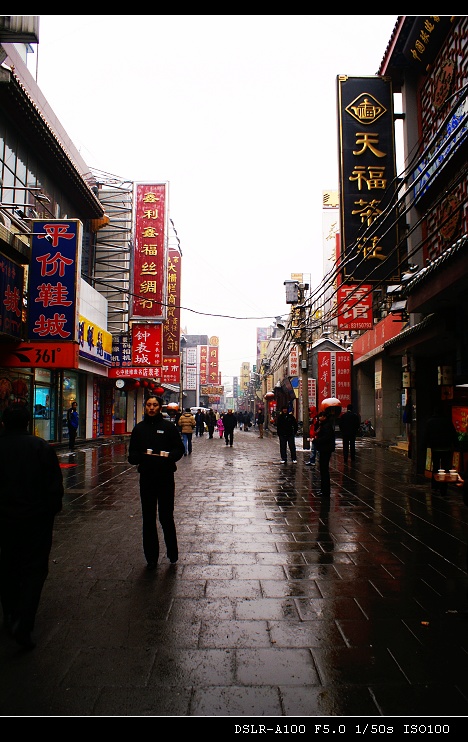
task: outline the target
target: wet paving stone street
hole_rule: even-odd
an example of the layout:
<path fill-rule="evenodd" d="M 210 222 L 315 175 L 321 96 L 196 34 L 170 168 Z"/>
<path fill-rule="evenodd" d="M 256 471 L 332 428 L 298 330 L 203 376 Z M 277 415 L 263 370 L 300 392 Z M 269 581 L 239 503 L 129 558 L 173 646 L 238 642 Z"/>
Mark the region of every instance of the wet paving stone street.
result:
<path fill-rule="evenodd" d="M 240 726 L 252 717 L 308 722 L 316 717 L 365 719 L 378 725 L 382 717 L 440 721 L 468 716 L 468 640 L 467 561 L 468 509 L 455 485 L 444 498 L 431 492 L 429 480 L 414 480 L 408 459 L 369 439 L 358 439 L 356 462 L 345 465 L 339 439 L 330 463 L 332 489 L 329 501 L 318 496 L 319 471 L 304 465 L 309 457 L 298 437 L 298 464 L 280 463 L 278 439 L 270 434 L 261 440 L 254 429 L 235 432 L 232 449 L 216 436 L 193 439 L 193 454 L 177 463 L 175 519 L 179 543 L 179 563 L 171 566 L 162 548 L 158 569 L 148 572 L 142 549 L 138 471 L 127 463 L 127 441 L 107 439 L 97 444 L 81 443 L 74 454 L 58 450 L 66 488 L 63 511 L 57 516 L 48 578 L 44 587 L 34 634 L 38 646 L 32 651 L 20 650 L 3 631 L 0 640 L 0 713 L 4 716 L 133 716 L 223 717 Z"/>

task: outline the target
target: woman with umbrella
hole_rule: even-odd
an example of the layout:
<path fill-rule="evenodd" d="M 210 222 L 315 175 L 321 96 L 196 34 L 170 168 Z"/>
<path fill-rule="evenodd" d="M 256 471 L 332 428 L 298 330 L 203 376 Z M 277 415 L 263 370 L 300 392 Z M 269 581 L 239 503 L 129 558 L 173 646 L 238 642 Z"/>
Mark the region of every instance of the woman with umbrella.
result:
<path fill-rule="evenodd" d="M 316 494 L 329 499 L 331 492 L 329 465 L 331 456 L 335 449 L 334 415 L 336 410 L 341 410 L 341 403 L 335 398 L 328 398 L 320 403 L 319 420 L 319 424 L 315 440 L 315 446 L 319 454 L 319 467 L 321 483 L 321 488 Z"/>

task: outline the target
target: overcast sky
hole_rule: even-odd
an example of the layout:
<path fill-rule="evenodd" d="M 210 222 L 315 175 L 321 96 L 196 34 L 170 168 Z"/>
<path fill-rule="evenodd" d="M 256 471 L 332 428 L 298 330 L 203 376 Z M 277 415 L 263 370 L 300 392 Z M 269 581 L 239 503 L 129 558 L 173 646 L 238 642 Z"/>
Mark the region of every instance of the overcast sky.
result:
<path fill-rule="evenodd" d="M 182 248 L 182 325 L 188 333 L 220 337 L 220 368 L 224 378 L 238 374 L 242 362 L 256 363 L 256 327 L 269 327 L 274 317 L 288 313 L 283 282 L 294 273 L 305 273 L 313 289 L 322 279 L 322 191 L 338 189 L 336 91 L 336 75 L 367 76 L 377 73 L 398 16 L 390 15 L 40 15 L 40 41 L 27 61 L 48 101 L 89 166 L 132 181 L 169 182 L 169 212 Z M 177 244 L 172 231 L 170 244 Z"/>

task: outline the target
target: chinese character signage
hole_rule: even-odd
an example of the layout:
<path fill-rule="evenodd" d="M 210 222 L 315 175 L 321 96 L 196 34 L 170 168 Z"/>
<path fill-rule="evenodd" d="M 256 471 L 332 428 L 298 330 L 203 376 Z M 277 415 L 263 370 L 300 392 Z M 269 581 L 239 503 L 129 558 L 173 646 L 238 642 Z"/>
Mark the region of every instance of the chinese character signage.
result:
<path fill-rule="evenodd" d="M 22 318 L 23 294 L 24 268 L 4 256 L 0 256 L 0 334 L 6 334 L 12 338 L 21 339 L 21 324 Z"/>
<path fill-rule="evenodd" d="M 33 220 L 33 232 L 31 240 L 31 259 L 29 271 L 28 322 L 28 337 L 32 340 L 76 341 L 78 328 L 78 316 L 79 298 L 78 291 L 81 269 L 81 252 L 82 226 L 79 220 Z"/>
<path fill-rule="evenodd" d="M 162 383 L 179 384 L 180 382 L 180 356 L 168 356 L 164 355 L 161 370 L 160 378 Z"/>
<path fill-rule="evenodd" d="M 112 367 L 130 367 L 132 364 L 132 347 L 130 335 L 119 335 L 117 336 L 113 336 L 112 343 Z"/>
<path fill-rule="evenodd" d="M 135 187 L 135 235 L 133 259 L 132 284 L 133 288 L 132 307 L 132 318 L 139 319 L 164 320 L 166 317 L 165 296 L 167 260 L 166 238 L 167 232 L 167 183 L 150 184 L 146 183 L 137 183 Z"/>
<path fill-rule="evenodd" d="M 178 250 L 174 248 L 169 248 L 168 252 L 167 273 L 167 298 L 166 319 L 163 325 L 163 356 L 179 355 L 180 327 L 180 303 L 181 281 L 181 256 Z"/>
<path fill-rule="evenodd" d="M 317 382 L 318 402 L 319 406 L 324 399 L 331 397 L 335 397 L 340 400 L 342 408 L 346 408 L 351 402 L 351 354 L 346 351 L 340 351 L 334 352 L 326 351 L 318 352 L 318 377 Z"/>
<path fill-rule="evenodd" d="M 219 349 L 217 344 L 215 345 L 210 345 L 208 348 L 208 383 L 211 385 L 217 385 L 219 381 L 219 366 L 218 368 L 219 360 L 218 361 L 219 353 Z M 210 343 L 214 339 L 212 338 L 210 338 Z M 215 339 L 217 342 L 217 338 L 214 338 Z M 215 394 L 217 392 L 212 392 Z"/>
<path fill-rule="evenodd" d="M 398 246 L 397 217 L 394 201 L 396 190 L 396 172 L 393 117 L 393 97 L 390 79 L 381 77 L 355 77 L 339 76 L 337 80 L 338 88 L 340 209 L 341 233 L 341 248 L 340 265 L 343 282 L 392 282 L 399 280 L 400 250 Z"/>
<path fill-rule="evenodd" d="M 154 375 L 160 376 L 160 368 L 162 361 L 162 324 L 132 324 L 132 366 L 137 367 L 152 367 L 154 371 Z"/>
<path fill-rule="evenodd" d="M 82 357 L 102 365 L 110 367 L 112 360 L 112 336 L 110 333 L 96 325 L 80 315 L 79 318 L 78 334 L 79 352 L 80 357 Z"/>
<path fill-rule="evenodd" d="M 343 284 L 338 288 L 337 297 L 337 323 L 338 329 L 351 331 L 372 329 L 374 325 L 373 321 L 372 300 L 372 286 L 363 284 L 351 285 L 353 284 Z"/>
<path fill-rule="evenodd" d="M 199 365 L 200 373 L 199 384 L 207 384 L 209 380 L 208 375 L 208 346 L 198 346 L 199 354 Z"/>
<path fill-rule="evenodd" d="M 290 351 L 289 360 L 289 375 L 296 377 L 299 375 L 298 367 L 298 353 L 297 346 L 293 346 Z"/>

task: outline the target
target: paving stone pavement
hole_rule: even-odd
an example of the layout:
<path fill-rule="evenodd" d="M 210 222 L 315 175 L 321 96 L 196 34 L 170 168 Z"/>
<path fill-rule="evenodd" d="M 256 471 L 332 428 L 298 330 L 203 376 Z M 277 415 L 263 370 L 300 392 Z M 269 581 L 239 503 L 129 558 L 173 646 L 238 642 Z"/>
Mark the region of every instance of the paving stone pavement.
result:
<path fill-rule="evenodd" d="M 298 463 L 280 464 L 278 438 L 270 435 L 260 440 L 254 429 L 236 432 L 232 449 L 216 436 L 193 439 L 193 454 L 178 462 L 175 515 L 181 556 L 175 566 L 163 555 L 155 572 L 147 572 L 141 544 L 141 512 L 136 468 L 127 464 L 127 441 L 107 439 L 97 445 L 84 441 L 74 455 L 59 449 L 66 490 L 64 508 L 56 520 L 49 575 L 44 588 L 34 634 L 38 646 L 32 651 L 21 650 L 3 631 L 0 637 L 0 715 L 21 717 L 160 716 L 224 719 L 235 733 L 250 719 L 309 724 L 331 719 L 382 724 L 381 718 L 455 722 L 468 717 L 467 510 L 458 489 L 452 486 L 446 499 L 431 493 L 428 480 L 412 478 L 409 460 L 366 438 L 358 441 L 356 462 L 344 465 L 340 440 L 331 461 L 332 494 L 329 502 L 317 496 L 319 472 L 303 464 L 309 457 L 298 437 Z"/>

